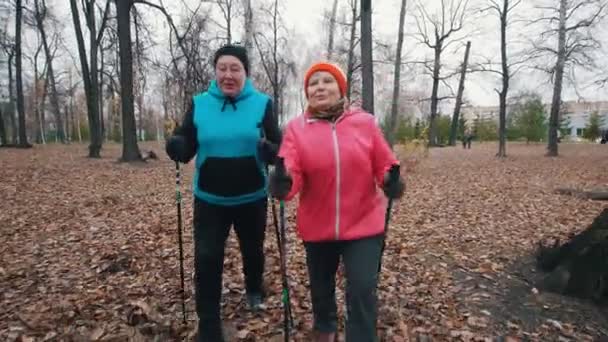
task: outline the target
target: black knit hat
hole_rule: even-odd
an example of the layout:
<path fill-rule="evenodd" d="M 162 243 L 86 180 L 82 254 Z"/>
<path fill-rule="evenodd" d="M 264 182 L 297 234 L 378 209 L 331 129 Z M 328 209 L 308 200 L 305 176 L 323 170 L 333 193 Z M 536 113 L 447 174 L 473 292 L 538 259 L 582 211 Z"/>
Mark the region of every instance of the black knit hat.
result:
<path fill-rule="evenodd" d="M 219 58 L 224 55 L 230 55 L 235 57 L 239 59 L 243 65 L 247 76 L 249 73 L 249 62 L 246 49 L 243 46 L 229 43 L 225 45 L 220 48 L 215 52 L 213 65 L 215 67 Z"/>

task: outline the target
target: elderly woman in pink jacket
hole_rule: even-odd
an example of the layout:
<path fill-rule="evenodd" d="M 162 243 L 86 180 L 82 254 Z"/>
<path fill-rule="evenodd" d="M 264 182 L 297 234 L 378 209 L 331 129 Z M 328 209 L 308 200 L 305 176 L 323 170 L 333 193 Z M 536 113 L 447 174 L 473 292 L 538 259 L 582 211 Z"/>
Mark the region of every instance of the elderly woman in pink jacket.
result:
<path fill-rule="evenodd" d="M 400 177 L 396 183 L 388 177 L 389 170 L 398 163 L 382 134 L 372 115 L 360 109 L 348 108 L 345 97 L 346 79 L 343 72 L 335 65 L 327 63 L 315 63 L 305 74 L 304 87 L 308 105 L 307 111 L 287 123 L 278 157 L 283 158 L 286 171 L 271 173 L 269 191 L 276 198 L 289 200 L 299 193 L 299 204 L 297 210 L 297 230 L 305 245 L 311 293 L 316 341 L 335 341 L 337 325 L 337 311 L 335 299 L 335 275 L 341 257 L 345 266 L 347 285 L 346 295 L 348 315 L 346 334 L 346 342 L 377 342 L 376 330 L 377 304 L 376 291 L 379 265 L 384 238 L 384 221 L 387 202 L 385 197 L 398 198 L 403 194 L 404 184 Z"/>

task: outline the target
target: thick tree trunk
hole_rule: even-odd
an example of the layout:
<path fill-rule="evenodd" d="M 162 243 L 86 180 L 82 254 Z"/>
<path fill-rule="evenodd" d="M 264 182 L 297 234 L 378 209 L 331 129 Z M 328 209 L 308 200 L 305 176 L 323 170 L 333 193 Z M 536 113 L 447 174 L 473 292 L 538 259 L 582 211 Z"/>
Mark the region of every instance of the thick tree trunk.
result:
<path fill-rule="evenodd" d="M 372 18 L 372 0 L 361 0 L 361 52 L 362 74 L 362 108 L 370 113 L 374 114 L 374 85 L 373 62 L 373 55 Z"/>
<path fill-rule="evenodd" d="M 5 126 L 5 122 L 4 120 L 6 111 L 4 108 L 0 108 L 0 146 L 4 146 L 8 144 L 7 134 Z"/>
<path fill-rule="evenodd" d="M 463 96 L 465 85 L 466 71 L 468 66 L 468 62 L 471 45 L 471 41 L 468 41 L 466 46 L 464 59 L 463 63 L 461 67 L 461 72 L 459 84 L 454 111 L 451 123 L 449 142 L 449 146 L 456 146 L 456 141 L 457 135 Z"/>
<path fill-rule="evenodd" d="M 600 302 L 608 299 L 608 260 L 605 256 L 608 252 L 608 209 L 604 209 L 593 221 L 590 226 L 561 245 L 558 240 L 550 247 L 539 241 L 537 252 L 537 262 L 538 268 L 548 273 L 537 285 L 540 289 L 593 300 Z"/>
<path fill-rule="evenodd" d="M 132 45 L 130 28 L 130 12 L 132 5 L 132 0 L 116 0 L 116 10 L 117 14 L 119 46 L 120 54 L 120 70 L 121 98 L 123 133 L 123 147 L 121 161 L 126 162 L 137 161 L 141 161 L 142 159 L 137 140 L 137 132 L 134 111 L 133 84 L 133 68 Z"/>
<path fill-rule="evenodd" d="M 16 68 L 16 82 L 17 102 L 17 106 L 19 125 L 19 147 L 31 147 L 27 139 L 25 111 L 24 96 L 22 74 L 23 76 L 22 59 L 22 39 L 21 35 L 22 25 L 22 0 L 16 0 L 15 34 L 15 46 Z"/>
<path fill-rule="evenodd" d="M 404 34 L 404 24 L 407 4 L 407 0 L 402 0 L 400 12 L 398 34 L 396 56 L 394 67 L 394 77 L 391 110 L 388 127 L 388 141 L 391 147 L 395 144 L 395 133 L 397 121 L 399 103 L 400 85 L 401 64 Z"/>
<path fill-rule="evenodd" d="M 100 151 L 102 147 L 99 124 L 99 116 L 97 98 L 98 94 L 97 69 L 97 50 L 94 8 L 95 8 L 93 0 L 90 5 L 93 9 L 89 10 L 87 14 L 87 22 L 89 22 L 90 37 L 91 65 L 89 69 L 82 31 L 80 23 L 80 17 L 77 5 L 76 0 L 70 0 L 71 11 L 75 30 L 84 85 L 87 102 L 87 109 L 90 139 L 89 150 L 89 158 L 100 158 Z M 80 133 L 80 119 L 78 116 L 78 122 L 79 138 L 81 138 Z"/>
<path fill-rule="evenodd" d="M 9 87 L 9 113 L 8 113 L 11 124 L 11 143 L 16 146 L 18 142 L 18 129 L 16 113 L 15 109 L 16 109 L 15 101 L 14 86 L 13 63 L 14 53 L 9 55 L 8 62 Z"/>
<path fill-rule="evenodd" d="M 433 146 L 437 145 L 436 120 L 438 109 L 438 103 L 439 101 L 438 96 L 439 84 L 440 80 L 441 62 L 442 43 L 437 39 L 437 44 L 434 50 L 435 54 L 434 59 L 433 76 L 433 80 L 431 98 L 431 111 L 429 121 L 428 138 L 428 142 L 429 146 Z"/>
<path fill-rule="evenodd" d="M 567 0 L 560 0 L 558 39 L 557 61 L 555 67 L 554 86 L 553 91 L 552 102 L 549 121 L 549 128 L 547 152 L 546 156 L 558 156 L 557 131 L 559 127 L 559 114 L 561 98 L 562 86 L 566 57 L 566 24 Z"/>

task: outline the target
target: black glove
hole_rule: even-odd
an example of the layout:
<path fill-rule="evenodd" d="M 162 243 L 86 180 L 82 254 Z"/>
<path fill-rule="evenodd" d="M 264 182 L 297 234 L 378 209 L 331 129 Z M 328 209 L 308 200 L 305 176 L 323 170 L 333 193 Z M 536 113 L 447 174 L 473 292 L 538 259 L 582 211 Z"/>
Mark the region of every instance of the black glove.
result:
<path fill-rule="evenodd" d="M 275 169 L 270 173 L 269 180 L 269 192 L 271 196 L 280 200 L 284 200 L 288 194 L 291 189 L 293 183 L 292 179 L 287 172 L 285 168 L 283 158 L 277 158 Z"/>
<path fill-rule="evenodd" d="M 264 138 L 263 138 L 258 141 L 257 150 L 258 148 L 258 153 L 260 160 L 266 164 L 274 164 L 278 154 L 279 146 L 276 144 L 272 143 Z"/>
<path fill-rule="evenodd" d="M 176 162 L 187 163 L 189 160 L 187 143 L 185 137 L 178 135 L 172 135 L 166 142 L 166 147 L 165 145 L 166 152 L 170 159 Z"/>
<path fill-rule="evenodd" d="M 385 175 L 382 188 L 386 196 L 390 199 L 396 199 L 401 198 L 405 190 L 405 185 L 403 181 L 400 176 L 400 170 L 399 165 L 393 165 L 389 171 Z"/>

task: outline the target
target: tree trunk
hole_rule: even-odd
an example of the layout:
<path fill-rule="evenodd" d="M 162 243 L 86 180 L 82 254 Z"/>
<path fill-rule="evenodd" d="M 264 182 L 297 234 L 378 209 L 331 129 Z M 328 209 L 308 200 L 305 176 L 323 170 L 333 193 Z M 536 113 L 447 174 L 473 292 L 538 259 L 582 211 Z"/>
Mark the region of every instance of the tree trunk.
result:
<path fill-rule="evenodd" d="M 507 21 L 507 17 L 509 9 L 509 0 L 503 0 L 503 9 L 501 15 L 501 51 L 502 73 L 502 89 L 499 94 L 499 149 L 496 157 L 503 158 L 507 156 L 506 149 L 506 103 L 508 96 L 510 73 L 507 58 L 507 40 L 506 35 Z"/>
<path fill-rule="evenodd" d="M 105 67 L 104 54 L 102 50 L 100 54 L 99 82 L 98 99 L 99 107 L 99 111 L 101 138 L 102 142 L 106 140 L 106 131 L 103 106 L 104 104 L 103 88 L 104 84 L 104 74 L 103 72 Z"/>
<path fill-rule="evenodd" d="M 97 46 L 95 32 L 95 21 L 94 10 L 89 10 L 87 14 L 87 22 L 89 22 L 90 38 L 91 63 L 96 63 L 88 66 L 84 42 L 76 0 L 70 0 L 71 10 L 76 36 L 80 60 L 86 99 L 87 99 L 87 110 L 89 129 L 90 140 L 89 149 L 89 158 L 100 158 L 101 143 L 97 97 Z M 91 1 L 90 6 L 94 9 L 94 1 Z M 80 140 L 80 124 L 78 124 L 79 136 Z M 80 119 L 78 116 L 78 123 Z"/>
<path fill-rule="evenodd" d="M 69 106 L 66 104 L 63 109 L 64 117 L 64 123 L 65 123 L 64 127 L 65 137 L 66 143 L 70 143 L 73 138 L 71 134 L 70 127 L 70 119 Z"/>
<path fill-rule="evenodd" d="M 394 78 L 392 102 L 390 118 L 388 128 L 388 140 L 391 148 L 395 142 L 395 133 L 398 111 L 400 88 L 400 82 L 401 64 L 404 33 L 404 23 L 406 12 L 407 0 L 402 0 L 401 4 L 398 34 L 396 56 L 394 67 Z"/>
<path fill-rule="evenodd" d="M 5 108 L 0 108 L 0 146 L 4 146 L 8 144 L 7 134 L 5 126 L 4 117 L 4 113 L 6 112 Z"/>
<path fill-rule="evenodd" d="M 433 75 L 433 81 L 431 99 L 431 111 L 429 121 L 428 138 L 428 142 L 429 146 L 434 146 L 437 144 L 436 139 L 436 118 L 438 110 L 438 94 L 440 78 L 441 65 L 441 61 L 442 43 L 437 39 L 436 46 L 434 50 L 435 54 L 434 60 Z"/>
<path fill-rule="evenodd" d="M 123 147 L 121 161 L 125 162 L 138 161 L 142 160 L 141 154 L 138 147 L 136 123 L 134 113 L 133 84 L 133 68 L 132 47 L 130 27 L 130 11 L 133 3 L 132 0 L 116 0 L 117 29 L 119 41 L 120 61 L 121 106 L 122 110 L 123 138 Z"/>
<path fill-rule="evenodd" d="M 45 84 L 47 87 L 50 83 L 51 91 L 50 98 L 56 125 L 56 137 L 63 143 L 65 143 L 65 135 L 63 122 L 60 109 L 58 95 L 53 66 L 53 57 L 48 42 L 44 25 L 44 16 L 40 11 L 38 0 L 34 0 L 35 5 L 37 26 L 40 33 L 45 54 L 48 71 L 48 79 L 49 83 Z M 46 12 L 46 8 L 41 9 Z"/>
<path fill-rule="evenodd" d="M 331 62 L 334 46 L 334 38 L 336 22 L 338 4 L 338 0 L 334 0 L 332 8 L 332 11 L 330 15 L 329 30 L 327 54 L 327 60 Z"/>
<path fill-rule="evenodd" d="M 141 141 L 145 141 L 145 131 L 144 118 L 145 114 L 144 101 L 145 86 L 146 84 L 144 67 L 143 67 L 141 59 L 141 51 L 142 53 L 141 42 L 139 36 L 139 29 L 138 18 L 137 11 L 133 17 L 135 29 L 135 56 L 137 68 L 137 86 L 135 89 L 135 97 L 137 102 L 138 108 L 138 136 Z"/>
<path fill-rule="evenodd" d="M 244 31 L 245 33 L 244 38 L 244 42 L 245 48 L 249 51 L 251 51 L 253 44 L 253 12 L 251 2 L 251 0 L 244 0 L 245 14 Z"/>
<path fill-rule="evenodd" d="M 43 142 L 42 135 L 43 127 L 40 113 L 40 109 L 39 96 L 38 92 L 40 80 L 39 79 L 38 62 L 38 58 L 40 50 L 39 46 L 36 52 L 35 52 L 33 61 L 34 75 L 33 85 L 32 89 L 33 97 L 33 102 L 32 100 L 35 123 L 36 130 L 35 131 L 35 144 L 42 144 Z"/>
<path fill-rule="evenodd" d="M 89 65 L 90 69 L 91 87 L 89 105 L 94 114 L 94 121 L 89 120 L 90 134 L 91 144 L 94 150 L 99 154 L 102 146 L 102 140 L 98 102 L 99 93 L 98 70 L 98 47 L 96 21 L 94 1 L 91 1 L 87 20 L 89 28 L 90 52 L 90 63 Z"/>
<path fill-rule="evenodd" d="M 23 74 L 22 63 L 22 40 L 21 36 L 22 22 L 22 0 L 16 0 L 15 34 L 15 46 L 16 68 L 16 80 L 17 102 L 17 106 L 19 125 L 19 147 L 31 147 L 27 139 L 26 123 L 24 98 L 22 74 Z"/>
<path fill-rule="evenodd" d="M 352 82 L 354 70 L 354 55 L 356 34 L 357 22 L 357 0 L 352 0 L 352 6 L 351 27 L 349 45 L 348 55 L 347 70 L 347 99 L 351 100 L 352 86 Z"/>
<path fill-rule="evenodd" d="M 362 106 L 364 110 L 374 115 L 374 86 L 373 63 L 372 19 L 372 0 L 361 0 L 361 52 L 362 74 Z"/>
<path fill-rule="evenodd" d="M 566 57 L 566 22 L 567 0 L 560 0 L 559 22 L 557 60 L 555 68 L 554 87 L 553 92 L 551 109 L 549 121 L 549 130 L 548 139 L 547 156 L 558 156 L 557 132 L 559 124 L 559 114 L 561 98 L 562 86 Z"/>
<path fill-rule="evenodd" d="M 46 102 L 48 95 L 49 73 L 48 64 L 46 67 L 47 69 L 46 76 L 44 81 L 44 85 L 41 99 L 38 106 L 40 115 L 41 125 L 41 133 L 43 144 L 47 143 L 46 142 L 46 134 L 45 130 L 46 124 L 46 112 L 45 110 L 46 106 Z M 57 133 L 59 129 L 56 129 L 55 142 L 57 143 L 59 139 L 59 135 Z M 61 117 L 59 122 L 62 123 Z M 64 142 L 62 139 L 62 143 Z M 63 127 L 59 128 L 62 129 Z"/>
<path fill-rule="evenodd" d="M 12 68 L 13 63 L 14 53 L 9 55 L 8 62 L 9 87 L 9 118 L 11 122 L 11 141 L 13 145 L 17 145 L 18 141 L 18 130 L 16 114 L 15 107 L 14 80 L 13 73 L 13 66 Z"/>
<path fill-rule="evenodd" d="M 458 131 L 458 127 L 460 118 L 460 114 L 462 105 L 462 100 L 465 87 L 465 83 L 466 73 L 468 65 L 468 60 L 470 51 L 471 43 L 472 42 L 468 41 L 466 47 L 464 60 L 461 68 L 461 72 L 459 84 L 454 111 L 451 123 L 451 127 L 449 141 L 449 146 L 455 146 Z"/>

